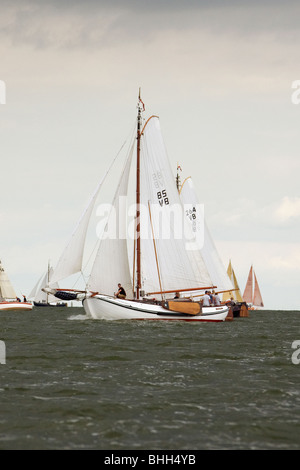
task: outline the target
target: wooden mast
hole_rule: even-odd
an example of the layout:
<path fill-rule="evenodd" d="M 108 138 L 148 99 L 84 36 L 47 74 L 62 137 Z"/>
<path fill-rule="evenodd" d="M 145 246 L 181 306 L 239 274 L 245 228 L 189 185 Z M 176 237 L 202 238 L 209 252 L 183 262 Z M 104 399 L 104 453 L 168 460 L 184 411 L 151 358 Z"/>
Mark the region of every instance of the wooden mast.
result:
<path fill-rule="evenodd" d="M 136 294 L 136 298 L 139 299 L 141 286 L 141 257 L 140 234 L 140 149 L 141 127 L 141 123 L 142 119 L 141 114 L 142 110 L 141 105 L 141 99 L 140 95 L 141 91 L 139 88 L 138 114 L 137 119 L 137 162 L 136 185 L 136 252 L 137 270 L 136 268 L 137 273 Z"/>

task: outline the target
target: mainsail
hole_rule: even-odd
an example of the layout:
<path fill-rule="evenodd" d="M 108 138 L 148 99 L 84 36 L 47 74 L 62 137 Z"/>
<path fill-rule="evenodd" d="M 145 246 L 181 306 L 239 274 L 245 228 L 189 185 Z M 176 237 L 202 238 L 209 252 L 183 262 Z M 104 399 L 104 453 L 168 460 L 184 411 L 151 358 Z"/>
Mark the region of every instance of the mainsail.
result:
<path fill-rule="evenodd" d="M 142 234 L 141 232 L 142 270 L 143 287 L 146 292 L 176 290 L 209 286 L 213 285 L 205 264 L 198 248 L 191 252 L 189 244 L 193 239 L 192 231 L 185 217 L 183 207 L 175 184 L 172 170 L 166 152 L 162 136 L 158 117 L 152 116 L 146 124 L 142 134 L 141 145 L 141 203 L 142 209 L 141 220 Z M 191 259 L 198 254 L 199 263 L 196 265 L 191 263 Z"/>

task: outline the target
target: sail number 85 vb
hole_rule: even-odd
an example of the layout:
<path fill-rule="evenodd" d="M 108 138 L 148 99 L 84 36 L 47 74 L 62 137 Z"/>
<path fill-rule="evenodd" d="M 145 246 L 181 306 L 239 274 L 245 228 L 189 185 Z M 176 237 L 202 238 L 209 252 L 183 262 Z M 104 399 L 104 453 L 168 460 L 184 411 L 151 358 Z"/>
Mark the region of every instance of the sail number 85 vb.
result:
<path fill-rule="evenodd" d="M 161 207 L 163 204 L 168 205 L 169 203 L 169 201 L 166 190 L 164 189 L 161 191 L 157 192 L 157 195 L 158 201 Z"/>

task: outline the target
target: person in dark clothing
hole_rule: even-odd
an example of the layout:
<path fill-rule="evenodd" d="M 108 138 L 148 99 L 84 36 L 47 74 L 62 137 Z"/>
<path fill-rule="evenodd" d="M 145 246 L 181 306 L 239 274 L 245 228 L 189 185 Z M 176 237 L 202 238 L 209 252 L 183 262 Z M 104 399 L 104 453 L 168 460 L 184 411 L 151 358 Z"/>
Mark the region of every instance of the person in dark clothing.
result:
<path fill-rule="evenodd" d="M 116 294 L 115 295 L 117 298 L 124 299 L 126 298 L 126 292 L 124 288 L 122 287 L 120 283 L 118 285 L 118 290 Z"/>

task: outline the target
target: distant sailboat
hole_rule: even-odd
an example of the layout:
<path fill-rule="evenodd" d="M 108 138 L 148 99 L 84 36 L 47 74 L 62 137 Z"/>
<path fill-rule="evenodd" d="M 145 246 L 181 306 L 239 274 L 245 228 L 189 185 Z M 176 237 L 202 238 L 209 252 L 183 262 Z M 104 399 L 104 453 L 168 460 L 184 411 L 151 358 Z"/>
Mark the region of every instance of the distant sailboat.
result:
<path fill-rule="evenodd" d="M 48 262 L 48 268 L 46 273 L 42 275 L 42 276 L 32 290 L 28 298 L 31 300 L 33 300 L 34 306 L 38 307 L 55 306 L 67 306 L 67 303 L 63 302 L 58 302 L 56 296 L 55 298 L 52 294 L 46 293 L 41 289 L 49 285 L 54 288 L 59 288 L 58 283 L 51 283 L 51 278 L 53 271 L 53 269 Z"/>
<path fill-rule="evenodd" d="M 226 301 L 231 299 L 232 298 L 237 302 L 244 302 L 236 276 L 230 260 L 228 265 L 227 272 L 228 276 L 231 281 L 234 288 L 233 290 L 225 293 L 223 293 L 223 301 L 227 302 Z"/>
<path fill-rule="evenodd" d="M 259 286 L 257 280 L 256 275 L 254 271 L 253 266 L 251 266 L 245 288 L 243 296 L 244 299 L 246 303 L 247 302 L 249 310 L 257 310 L 263 307 L 264 307 L 262 297 Z"/>
<path fill-rule="evenodd" d="M 233 268 L 230 259 L 227 271 L 228 276 L 232 283 L 233 287 L 234 287 L 232 291 L 224 292 L 222 299 L 225 304 L 231 305 L 232 311 L 234 317 L 247 317 L 249 316 L 247 303 L 245 301 L 242 296 L 238 282 Z"/>
<path fill-rule="evenodd" d="M 26 301 L 22 302 L 17 296 L 15 291 L 5 271 L 0 260 L 0 310 L 16 310 L 14 309 L 23 310 L 32 310 L 32 304 Z"/>

